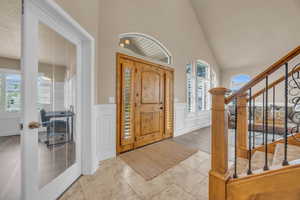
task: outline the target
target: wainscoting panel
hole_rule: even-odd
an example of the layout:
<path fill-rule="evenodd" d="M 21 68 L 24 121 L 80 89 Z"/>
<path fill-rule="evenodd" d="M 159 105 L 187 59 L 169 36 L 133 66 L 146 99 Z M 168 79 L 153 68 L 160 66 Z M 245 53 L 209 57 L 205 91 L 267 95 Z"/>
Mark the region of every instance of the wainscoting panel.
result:
<path fill-rule="evenodd" d="M 208 111 L 204 111 L 197 113 L 188 113 L 186 107 L 186 103 L 175 103 L 175 117 L 174 115 L 175 121 L 175 128 L 174 137 L 176 137 L 190 132 L 201 128 L 210 126 L 211 124 L 211 113 L 208 109 Z"/>
<path fill-rule="evenodd" d="M 20 119 L 20 113 L 18 112 L 1 112 L 0 115 L 0 136 L 4 136 L 19 135 L 20 133 L 19 127 Z"/>
<path fill-rule="evenodd" d="M 97 141 L 97 153 L 99 161 L 114 157 L 116 156 L 116 104 L 101 104 L 95 106 L 96 125 Z M 176 137 L 190 132 L 201 128 L 206 127 L 211 125 L 211 119 L 210 121 L 211 111 L 205 111 L 191 114 L 186 112 L 186 103 L 175 103 L 174 107 L 174 118 L 175 126 L 174 137 Z"/>
<path fill-rule="evenodd" d="M 96 123 L 97 145 L 97 151 L 98 159 L 99 161 L 114 157 L 116 156 L 116 105 L 114 104 L 103 104 L 99 105 L 96 105 L 95 108 Z"/>

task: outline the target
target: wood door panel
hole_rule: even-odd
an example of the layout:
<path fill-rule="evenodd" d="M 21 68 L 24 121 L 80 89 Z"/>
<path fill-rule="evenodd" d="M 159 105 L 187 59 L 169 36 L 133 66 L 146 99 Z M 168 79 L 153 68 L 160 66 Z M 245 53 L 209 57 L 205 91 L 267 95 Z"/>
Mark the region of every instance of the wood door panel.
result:
<path fill-rule="evenodd" d="M 164 114 L 163 110 L 164 106 L 163 99 L 164 83 L 163 78 L 163 71 L 157 68 L 145 64 L 139 63 L 137 64 L 136 89 L 137 89 L 136 96 L 136 110 L 135 121 L 136 125 L 135 134 L 136 142 L 141 143 L 146 143 L 159 138 L 163 139 L 164 129 Z"/>
<path fill-rule="evenodd" d="M 117 152 L 120 153 L 155 142 L 162 140 L 162 139 L 172 137 L 173 133 L 173 71 L 166 67 L 154 64 L 121 54 L 118 54 L 117 59 Z"/>
<path fill-rule="evenodd" d="M 161 87 L 160 78 L 160 73 L 155 72 L 151 71 L 144 71 L 146 72 L 141 72 L 141 85 L 142 83 L 141 92 L 141 103 L 146 104 L 160 103 L 161 102 L 160 85 Z"/>
<path fill-rule="evenodd" d="M 161 132 L 160 131 L 160 113 L 158 112 L 143 112 L 140 114 L 141 120 L 141 134 L 142 136 L 147 135 L 153 133 Z"/>

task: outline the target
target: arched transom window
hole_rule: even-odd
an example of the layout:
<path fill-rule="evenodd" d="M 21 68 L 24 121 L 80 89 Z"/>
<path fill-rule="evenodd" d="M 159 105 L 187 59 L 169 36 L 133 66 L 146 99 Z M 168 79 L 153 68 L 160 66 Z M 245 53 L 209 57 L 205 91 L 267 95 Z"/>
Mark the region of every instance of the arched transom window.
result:
<path fill-rule="evenodd" d="M 171 64 L 171 60 L 172 58 L 170 53 L 165 46 L 156 39 L 150 36 L 144 34 L 136 33 L 126 33 L 119 36 L 120 40 L 119 42 L 119 46 L 128 50 L 134 53 L 150 59 L 169 64 Z"/>

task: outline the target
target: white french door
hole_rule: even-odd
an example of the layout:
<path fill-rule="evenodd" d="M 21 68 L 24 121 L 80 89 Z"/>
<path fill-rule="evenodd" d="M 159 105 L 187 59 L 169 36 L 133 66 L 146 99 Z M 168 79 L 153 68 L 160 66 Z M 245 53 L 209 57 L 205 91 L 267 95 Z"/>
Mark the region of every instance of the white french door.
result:
<path fill-rule="evenodd" d="M 76 32 L 76 29 L 68 27 L 52 14 L 50 9 L 43 9 L 44 3 L 50 2 L 46 0 L 25 0 L 23 4 L 22 25 L 22 54 L 21 59 L 22 95 L 22 111 L 21 118 L 23 126 L 21 133 L 21 200 L 50 200 L 55 199 L 65 191 L 82 173 L 81 146 L 81 135 L 82 125 L 81 121 L 82 109 L 81 105 L 82 99 L 81 87 L 82 83 L 81 76 L 83 50 L 82 40 Z M 58 9 L 54 3 L 52 9 Z"/>

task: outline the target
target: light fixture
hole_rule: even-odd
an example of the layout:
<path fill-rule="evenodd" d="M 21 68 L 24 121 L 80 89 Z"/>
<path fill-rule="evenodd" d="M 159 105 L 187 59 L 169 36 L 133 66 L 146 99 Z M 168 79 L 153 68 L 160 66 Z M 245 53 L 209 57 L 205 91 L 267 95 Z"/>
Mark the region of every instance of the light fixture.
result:
<path fill-rule="evenodd" d="M 120 45 L 119 43 L 120 47 L 124 47 L 125 46 L 124 43 L 120 43 Z"/>
<path fill-rule="evenodd" d="M 125 44 L 129 45 L 130 44 L 130 40 L 126 39 L 125 42 Z"/>

